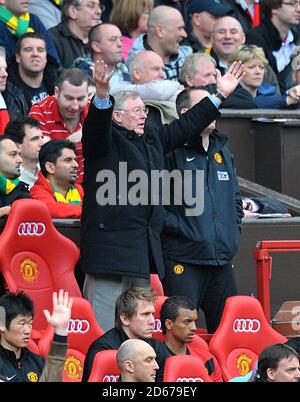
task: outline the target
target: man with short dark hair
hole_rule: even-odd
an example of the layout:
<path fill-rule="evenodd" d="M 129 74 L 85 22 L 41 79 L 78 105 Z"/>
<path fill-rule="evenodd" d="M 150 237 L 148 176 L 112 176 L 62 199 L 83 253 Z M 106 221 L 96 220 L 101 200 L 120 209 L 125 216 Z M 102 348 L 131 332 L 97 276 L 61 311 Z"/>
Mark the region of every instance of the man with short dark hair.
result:
<path fill-rule="evenodd" d="M 275 344 L 268 347 L 261 352 L 258 359 L 257 370 L 253 382 L 300 382 L 300 360 L 297 352 L 286 344 Z"/>
<path fill-rule="evenodd" d="M 29 189 L 32 187 L 36 180 L 40 169 L 38 164 L 39 152 L 43 144 L 43 135 L 40 127 L 40 123 L 34 118 L 25 116 L 27 117 L 20 117 L 9 123 L 6 128 L 4 134 L 9 137 L 20 146 L 20 155 L 22 159 L 20 170 L 20 175 L 19 179 L 23 182 L 27 184 Z"/>
<path fill-rule="evenodd" d="M 42 132 L 46 140 L 55 139 L 67 139 L 76 143 L 77 149 L 77 154 L 79 166 L 78 173 L 78 181 L 81 182 L 83 178 L 83 163 L 81 137 L 82 137 L 82 126 L 89 109 L 88 92 L 88 77 L 82 70 L 75 68 L 64 69 L 55 88 L 55 94 L 33 105 L 30 111 L 29 116 L 33 117 L 39 121 L 41 125 Z"/>
<path fill-rule="evenodd" d="M 20 150 L 17 144 L 9 138 L 4 136 L 0 137 L 0 217 L 10 214 L 11 205 L 16 199 L 29 198 L 29 195 L 27 185 L 19 180 L 20 172 L 20 166 L 22 162 L 22 158 L 20 156 Z"/>
<path fill-rule="evenodd" d="M 164 344 L 159 341 L 152 338 L 155 320 L 154 315 L 155 309 L 154 305 L 155 297 L 155 292 L 150 288 L 142 288 L 134 287 L 125 291 L 117 298 L 115 306 L 115 327 L 111 329 L 91 344 L 86 356 L 82 381 L 85 382 L 88 380 L 96 353 L 103 350 L 114 349 L 118 349 L 125 340 L 132 339 L 139 339 L 143 340 L 153 347 L 156 354 L 157 363 L 159 367 L 156 378 L 157 381 L 162 381 L 165 362 L 168 356 L 167 350 Z"/>
<path fill-rule="evenodd" d="M 211 379 L 216 382 L 222 382 L 222 373 L 219 365 L 215 357 L 209 352 L 208 345 L 203 341 L 203 345 L 200 341 L 193 346 L 192 342 L 195 337 L 197 337 L 196 332 L 197 311 L 196 306 L 191 300 L 183 296 L 171 296 L 163 303 L 160 314 L 160 318 L 163 332 L 165 336 L 164 342 L 171 356 L 178 355 L 197 355 L 203 362 Z"/>
<path fill-rule="evenodd" d="M 76 183 L 78 165 L 75 154 L 76 148 L 75 144 L 66 140 L 52 140 L 43 145 L 39 154 L 40 172 L 37 180 L 29 192 L 32 198 L 43 201 L 47 206 L 50 212 L 52 218 L 80 218 L 82 209 L 83 190 L 80 184 Z"/>
<path fill-rule="evenodd" d="M 44 310 L 45 317 L 49 325 L 53 326 L 54 330 L 54 336 L 46 365 L 44 358 L 30 351 L 27 347 L 31 336 L 34 313 L 33 301 L 23 292 L 11 293 L 7 293 L 0 297 L 0 307 L 5 314 L 4 323 L 0 318 L 0 374 L 4 377 L 7 382 L 34 382 L 43 381 L 45 382 L 62 381 L 65 356 L 67 351 L 67 329 L 69 320 L 71 316 L 72 298 L 69 298 L 68 293 L 60 290 L 58 294 L 54 291 L 53 298 L 53 311 L 51 314 L 48 310 Z"/>
<path fill-rule="evenodd" d="M 10 115 L 11 119 L 21 116 L 26 116 L 33 104 L 43 100 L 48 96 L 54 94 L 54 86 L 58 77 L 58 65 L 51 55 L 47 54 L 46 41 L 42 34 L 35 32 L 29 32 L 18 38 L 16 45 L 16 53 L 15 58 L 12 58 L 8 64 L 8 81 L 6 90 L 4 95 Z"/>

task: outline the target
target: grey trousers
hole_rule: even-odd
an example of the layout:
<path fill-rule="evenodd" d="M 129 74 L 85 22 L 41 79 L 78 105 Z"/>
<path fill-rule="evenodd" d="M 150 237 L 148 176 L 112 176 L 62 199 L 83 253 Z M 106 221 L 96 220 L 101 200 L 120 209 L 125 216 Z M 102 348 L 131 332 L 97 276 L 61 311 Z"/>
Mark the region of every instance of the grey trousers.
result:
<path fill-rule="evenodd" d="M 91 304 L 98 324 L 106 331 L 107 331 L 115 326 L 115 302 L 116 300 L 122 292 L 132 287 L 140 287 L 145 288 L 150 287 L 150 279 L 145 279 L 126 276 L 103 274 L 86 274 L 83 291 L 84 296 Z"/>

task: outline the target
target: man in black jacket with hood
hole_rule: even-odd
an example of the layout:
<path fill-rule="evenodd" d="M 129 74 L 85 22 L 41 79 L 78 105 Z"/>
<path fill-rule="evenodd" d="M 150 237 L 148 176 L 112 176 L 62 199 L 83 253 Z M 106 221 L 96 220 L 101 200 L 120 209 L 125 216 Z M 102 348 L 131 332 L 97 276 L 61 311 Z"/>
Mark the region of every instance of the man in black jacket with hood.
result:
<path fill-rule="evenodd" d="M 231 261 L 237 250 L 240 237 L 240 225 L 243 214 L 241 198 L 232 155 L 226 145 L 228 138 L 215 129 L 215 120 L 209 126 L 188 141 L 184 147 L 178 148 L 166 155 L 166 168 L 170 171 L 192 172 L 193 189 L 203 198 L 203 211 L 199 210 L 198 214 L 192 214 L 187 205 L 178 205 L 174 202 L 167 206 L 162 243 L 166 270 L 163 282 L 164 289 L 166 296 L 179 295 L 190 298 L 196 306 L 204 311 L 208 332 L 213 333 L 217 328 L 221 318 L 226 298 L 237 294 L 234 271 Z M 178 115 L 182 116 L 191 108 L 209 94 L 206 90 L 187 88 L 177 96 L 177 107 Z M 199 172 L 203 172 L 203 182 L 198 184 L 196 178 Z"/>
<path fill-rule="evenodd" d="M 241 63 L 234 63 L 225 75 L 218 74 L 217 85 L 219 92 L 203 100 L 193 108 L 181 119 L 173 122 L 157 131 L 149 129 L 144 130 L 147 110 L 138 94 L 131 92 L 121 92 L 110 98 L 108 96 L 109 76 L 107 68 L 101 61 L 95 65 L 94 77 L 97 91 L 84 123 L 82 140 L 85 163 L 85 172 L 83 185 L 85 193 L 81 227 L 81 261 L 83 269 L 86 274 L 84 289 L 85 297 L 91 302 L 98 322 L 106 331 L 113 326 L 113 306 L 116 299 L 123 291 L 133 286 L 145 287 L 149 286 L 150 272 L 157 272 L 161 278 L 165 275 L 161 249 L 160 236 L 164 218 L 164 210 L 159 192 L 154 192 L 151 177 L 164 168 L 164 154 L 182 145 L 200 132 L 219 115 L 218 106 L 234 89 L 243 75 Z"/>

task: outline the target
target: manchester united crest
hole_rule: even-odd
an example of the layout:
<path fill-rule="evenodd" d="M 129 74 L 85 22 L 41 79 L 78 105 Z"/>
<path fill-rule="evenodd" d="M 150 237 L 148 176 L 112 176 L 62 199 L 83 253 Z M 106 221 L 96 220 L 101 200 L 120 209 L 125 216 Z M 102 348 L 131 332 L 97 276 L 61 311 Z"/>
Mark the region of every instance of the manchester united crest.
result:
<path fill-rule="evenodd" d="M 243 353 L 238 357 L 236 362 L 236 366 L 241 376 L 244 376 L 249 373 L 250 369 L 250 365 L 252 361 L 252 360 L 247 354 Z"/>
<path fill-rule="evenodd" d="M 38 376 L 37 374 L 33 372 L 29 372 L 27 375 L 28 380 L 31 382 L 38 382 Z"/>
<path fill-rule="evenodd" d="M 39 274 L 38 266 L 37 265 L 34 261 L 29 258 L 26 258 L 21 262 L 20 267 L 20 272 L 24 280 L 28 282 L 36 282 L 38 278 Z"/>
<path fill-rule="evenodd" d="M 223 163 L 223 159 L 221 154 L 218 152 L 217 151 L 214 155 L 214 158 L 218 164 L 222 164 Z"/>
<path fill-rule="evenodd" d="M 174 273 L 178 275 L 181 275 L 184 271 L 184 266 L 179 264 L 178 264 L 174 266 Z"/>
<path fill-rule="evenodd" d="M 65 363 L 64 370 L 69 378 L 73 380 L 76 380 L 81 378 L 82 369 L 82 365 L 80 360 L 76 359 L 75 356 L 71 355 L 69 356 L 68 356 L 66 361 Z"/>

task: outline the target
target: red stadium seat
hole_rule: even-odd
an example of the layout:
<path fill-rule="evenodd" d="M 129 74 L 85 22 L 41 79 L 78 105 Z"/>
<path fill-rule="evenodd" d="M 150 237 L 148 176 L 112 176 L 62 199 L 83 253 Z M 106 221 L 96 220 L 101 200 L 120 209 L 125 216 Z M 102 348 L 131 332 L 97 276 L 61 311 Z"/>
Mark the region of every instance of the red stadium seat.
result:
<path fill-rule="evenodd" d="M 165 365 L 164 372 L 163 382 L 212 382 L 202 361 L 199 357 L 194 356 L 190 355 L 177 355 L 168 358 Z"/>
<path fill-rule="evenodd" d="M 33 325 L 34 330 L 45 330 L 47 325 L 42 309 L 52 310 L 52 292 L 61 289 L 68 291 L 71 296 L 82 296 L 74 275 L 74 268 L 79 257 L 79 250 L 73 242 L 59 233 L 52 222 L 48 207 L 41 201 L 29 199 L 23 199 L 14 202 L 5 227 L 0 237 L 0 270 L 10 291 L 22 290 L 34 300 L 35 314 Z"/>
<path fill-rule="evenodd" d="M 164 336 L 162 332 L 161 322 L 160 317 L 160 313 L 162 305 L 168 297 L 166 296 L 158 296 L 155 301 L 155 314 L 154 312 L 155 322 L 154 329 L 152 337 L 157 340 L 162 341 L 164 340 Z"/>
<path fill-rule="evenodd" d="M 223 378 L 227 381 L 232 378 L 238 376 L 243 376 L 249 373 L 253 368 L 261 351 L 272 344 L 279 343 L 285 343 L 287 339 L 275 331 L 270 325 L 265 316 L 260 303 L 256 298 L 249 296 L 234 296 L 227 299 L 220 324 L 212 338 L 209 346 L 211 353 L 217 358 L 223 374 Z"/>
<path fill-rule="evenodd" d="M 97 353 L 95 357 L 88 382 L 117 382 L 119 378 L 120 374 L 120 370 L 118 366 L 116 358 L 117 350 L 104 350 Z"/>
<path fill-rule="evenodd" d="M 159 296 L 164 296 L 164 293 L 162 284 L 159 278 L 158 274 L 150 274 L 150 285 L 155 291 L 158 297 Z"/>
<path fill-rule="evenodd" d="M 84 360 L 90 345 L 98 338 L 103 335 L 105 331 L 98 325 L 91 306 L 89 302 L 83 298 L 74 297 L 70 323 L 69 321 L 68 336 L 68 349 L 64 375 L 64 381 L 80 381 L 83 373 Z M 42 356 L 47 357 L 53 337 L 53 328 L 49 325 L 39 342 L 38 347 Z"/>

